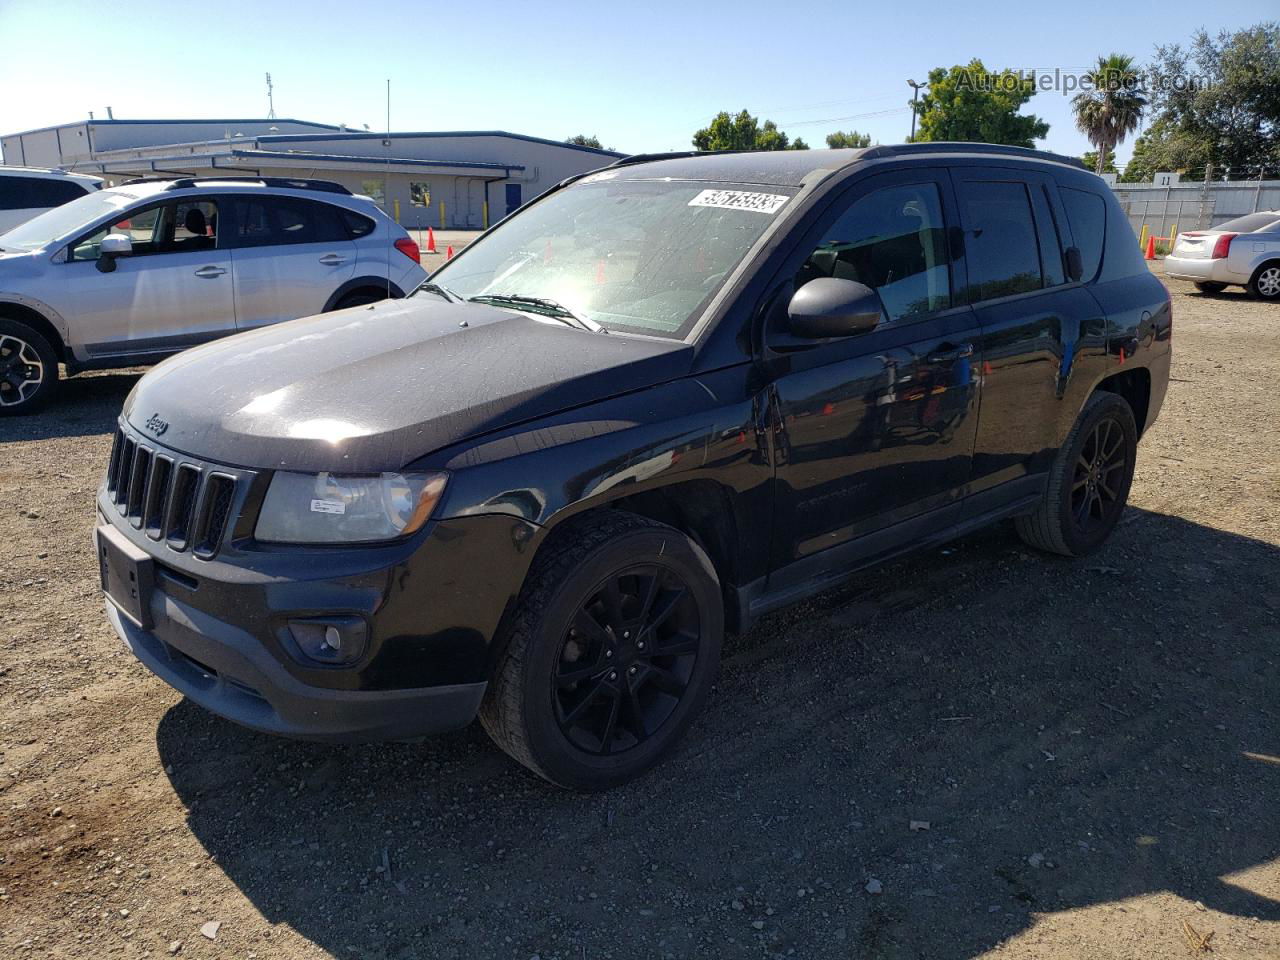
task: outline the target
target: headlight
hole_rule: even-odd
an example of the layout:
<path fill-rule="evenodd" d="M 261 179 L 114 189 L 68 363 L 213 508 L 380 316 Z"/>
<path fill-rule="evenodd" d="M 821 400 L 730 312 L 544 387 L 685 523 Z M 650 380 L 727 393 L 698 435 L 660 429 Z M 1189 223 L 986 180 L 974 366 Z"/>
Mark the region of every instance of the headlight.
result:
<path fill-rule="evenodd" d="M 447 477 L 445 473 L 387 473 L 359 476 L 328 473 L 312 474 L 277 472 L 273 476 L 261 509 L 255 532 L 257 540 L 284 543 L 348 543 L 386 541 L 411 534 L 423 526 L 442 495 Z"/>

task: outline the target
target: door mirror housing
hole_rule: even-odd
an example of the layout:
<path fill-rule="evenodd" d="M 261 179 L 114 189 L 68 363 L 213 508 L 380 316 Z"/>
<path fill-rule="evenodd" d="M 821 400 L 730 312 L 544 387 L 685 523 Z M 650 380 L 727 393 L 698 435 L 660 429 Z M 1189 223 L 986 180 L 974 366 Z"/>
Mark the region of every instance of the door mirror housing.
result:
<path fill-rule="evenodd" d="M 132 242 L 129 236 L 119 233 L 112 233 L 104 237 L 99 247 L 98 269 L 102 272 L 112 272 L 115 268 L 115 257 L 132 255 Z"/>
<path fill-rule="evenodd" d="M 849 336 L 874 329 L 883 318 L 883 311 L 879 296 L 873 289 L 859 282 L 846 279 L 824 277 L 811 280 L 794 293 L 788 307 L 788 327 L 791 334 L 800 338 L 817 339 Z"/>
<path fill-rule="evenodd" d="M 1083 272 L 1083 262 L 1081 252 L 1078 247 L 1071 246 L 1066 248 L 1064 252 L 1066 272 L 1067 276 L 1070 281 L 1078 281 L 1082 278 Z"/>

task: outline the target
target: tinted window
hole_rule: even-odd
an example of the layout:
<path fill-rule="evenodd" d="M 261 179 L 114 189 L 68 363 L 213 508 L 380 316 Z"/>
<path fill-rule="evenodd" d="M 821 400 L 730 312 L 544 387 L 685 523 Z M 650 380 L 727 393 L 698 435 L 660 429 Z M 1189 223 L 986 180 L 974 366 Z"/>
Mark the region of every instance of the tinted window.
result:
<path fill-rule="evenodd" d="M 1262 212 L 1245 215 L 1219 224 L 1211 229 L 1224 231 L 1242 233 L 1255 232 L 1270 227 L 1280 221 L 1280 216 L 1273 212 Z"/>
<path fill-rule="evenodd" d="M 1097 274 L 1102 255 L 1105 232 L 1105 202 L 1099 195 L 1067 187 L 1060 187 L 1059 191 L 1070 227 L 1074 245 L 1080 250 L 1083 265 L 1082 280 L 1089 281 Z"/>
<path fill-rule="evenodd" d="M 241 247 L 252 246 L 334 242 L 349 239 L 347 228 L 338 217 L 336 209 L 328 205 L 301 199 L 274 197 L 236 199 L 237 215 L 236 245 Z"/>
<path fill-rule="evenodd" d="M 74 181 L 49 178 L 0 175 L 0 208 L 5 210 L 55 207 L 85 195 L 87 191 Z"/>
<path fill-rule="evenodd" d="M 338 212 L 352 238 L 359 238 L 369 234 L 375 229 L 375 222 L 371 219 L 348 210 L 339 208 Z"/>
<path fill-rule="evenodd" d="M 1066 275 L 1063 248 L 1058 229 L 1044 186 L 1031 186 L 1031 191 L 1037 227 L 1044 283 L 1046 287 L 1059 285 L 1066 282 Z"/>
<path fill-rule="evenodd" d="M 817 277 L 836 277 L 860 282 L 878 291 L 891 321 L 948 307 L 951 301 L 949 271 L 940 198 L 937 186 L 931 182 L 882 188 L 858 198 L 827 231 L 796 276 L 796 289 Z"/>
<path fill-rule="evenodd" d="M 970 301 L 990 299 L 1041 289 L 1042 280 L 1038 242 L 1027 188 L 1022 182 L 966 181 L 959 184 L 961 212 L 965 227 L 965 248 L 969 267 Z"/>

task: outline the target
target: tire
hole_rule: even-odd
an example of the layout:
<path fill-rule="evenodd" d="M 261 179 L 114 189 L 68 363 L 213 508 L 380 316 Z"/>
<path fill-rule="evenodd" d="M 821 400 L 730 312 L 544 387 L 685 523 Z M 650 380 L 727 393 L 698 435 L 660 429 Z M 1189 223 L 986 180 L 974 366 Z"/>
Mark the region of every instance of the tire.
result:
<path fill-rule="evenodd" d="M 717 672 L 724 627 L 724 611 L 718 578 L 708 556 L 697 544 L 676 529 L 635 515 L 611 512 L 582 515 L 553 532 L 536 559 L 522 591 L 479 714 L 483 726 L 498 746 L 516 760 L 553 784 L 580 791 L 601 791 L 638 777 L 669 752 L 704 705 Z M 616 586 L 617 602 L 610 607 L 610 583 Z"/>
<path fill-rule="evenodd" d="M 44 407 L 57 392 L 59 381 L 58 359 L 54 348 L 43 334 L 25 323 L 0 317 L 0 416 L 32 414 Z"/>
<path fill-rule="evenodd" d="M 1248 284 L 1248 289 L 1253 298 L 1269 301 L 1275 301 L 1280 300 L 1280 261 L 1271 261 L 1261 265 L 1254 273 Z"/>
<path fill-rule="evenodd" d="M 368 289 L 351 292 L 340 299 L 332 309 L 337 310 L 366 305 L 381 301 L 388 298 L 385 293 Z"/>
<path fill-rule="evenodd" d="M 1120 519 L 1126 504 L 1136 460 L 1137 430 L 1131 406 L 1119 395 L 1100 390 L 1090 397 L 1054 460 L 1045 494 L 1033 513 L 1015 518 L 1016 529 L 1024 542 L 1043 551 L 1074 557 L 1088 555 L 1103 544 Z M 1093 465 L 1099 452 L 1104 454 L 1098 467 Z"/>
<path fill-rule="evenodd" d="M 1197 281 L 1193 284 L 1200 293 L 1212 295 L 1220 293 L 1225 290 L 1227 284 L 1218 282 L 1201 282 Z"/>

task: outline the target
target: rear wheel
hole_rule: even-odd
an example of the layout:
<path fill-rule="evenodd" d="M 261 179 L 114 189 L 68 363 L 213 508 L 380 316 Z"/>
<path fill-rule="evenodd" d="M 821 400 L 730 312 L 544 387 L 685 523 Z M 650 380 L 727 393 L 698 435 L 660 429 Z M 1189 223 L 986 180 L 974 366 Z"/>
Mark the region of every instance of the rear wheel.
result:
<path fill-rule="evenodd" d="M 1200 292 L 1206 294 L 1215 294 L 1220 293 L 1226 288 L 1227 284 L 1218 282 L 1194 282 L 1196 289 Z"/>
<path fill-rule="evenodd" d="M 528 578 L 480 713 L 483 726 L 499 746 L 518 761 L 553 783 L 583 791 L 603 790 L 636 777 L 657 762 L 679 740 L 707 698 L 717 670 L 723 629 L 723 607 L 717 576 L 707 556 L 692 540 L 673 528 L 633 515 L 604 513 L 571 521 L 543 548 Z"/>
<path fill-rule="evenodd" d="M 0 415 L 22 415 L 36 412 L 48 402 L 57 390 L 59 374 L 57 355 L 45 336 L 33 328 L 21 322 L 0 318 Z"/>
<path fill-rule="evenodd" d="M 1257 299 L 1274 301 L 1280 299 L 1280 262 L 1274 261 L 1262 265 L 1255 272 L 1248 285 L 1249 292 Z"/>
<path fill-rule="evenodd" d="M 1137 431 L 1133 413 L 1127 402 L 1117 394 L 1099 391 L 1089 398 L 1072 430 L 1056 456 L 1044 497 L 1033 513 L 1016 519 L 1016 528 L 1024 541 L 1044 551 L 1075 557 L 1086 555 L 1100 547 L 1117 524 L 1126 504 L 1136 460 Z"/>

